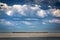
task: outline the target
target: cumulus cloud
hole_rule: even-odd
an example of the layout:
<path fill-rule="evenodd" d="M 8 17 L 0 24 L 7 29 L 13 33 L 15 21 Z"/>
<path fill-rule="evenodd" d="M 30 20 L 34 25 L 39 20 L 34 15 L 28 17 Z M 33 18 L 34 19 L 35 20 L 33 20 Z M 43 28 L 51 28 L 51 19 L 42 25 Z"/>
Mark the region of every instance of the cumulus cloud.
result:
<path fill-rule="evenodd" d="M 4 3 L 0 3 L 0 10 L 3 10 L 8 8 L 8 5 Z"/>
<path fill-rule="evenodd" d="M 46 11 L 42 10 L 38 11 L 37 10 L 37 15 L 43 18 L 46 16 L 47 16 Z"/>
<path fill-rule="evenodd" d="M 60 17 L 60 10 L 58 9 L 52 9 L 46 10 L 40 9 L 40 5 L 36 5 L 35 3 L 35 6 L 27 5 L 28 4 L 20 5 L 15 4 L 11 6 L 8 6 L 8 5 L 4 3 L 0 3 L 0 12 L 2 10 L 3 11 L 9 16 L 17 15 L 15 13 L 19 14 L 16 16 L 20 15 L 18 16 L 30 16 L 28 17 L 33 16 L 31 17 L 37 16 L 43 18 L 47 16 L 49 11 L 50 15 L 51 14 L 53 15 L 51 16 Z M 50 7 L 52 6 L 47 6 Z"/>
<path fill-rule="evenodd" d="M 25 4 L 24 5 L 20 5 L 14 4 L 16 5 L 8 6 L 8 5 L 4 3 L 0 3 L 0 5 L 1 9 L 5 10 L 3 9 L 7 10 L 4 12 L 9 16 L 13 16 L 16 11 L 17 13 L 17 14 L 25 16 L 29 16 L 27 15 L 33 16 L 34 14 L 41 17 L 45 17 L 46 13 L 43 9 L 42 11 L 39 7 L 41 6 L 37 5 L 33 6 Z M 2 5 L 4 6 L 1 6 Z"/>
<path fill-rule="evenodd" d="M 60 10 L 59 9 L 55 9 L 52 11 L 52 15 L 58 17 L 60 17 Z"/>
<path fill-rule="evenodd" d="M 25 10 L 27 10 L 27 5 L 13 5 L 13 9 L 15 9 L 18 13 L 18 14 L 22 15 L 26 15 Z"/>
<path fill-rule="evenodd" d="M 38 5 L 33 6 L 35 7 L 31 6 L 32 11 L 33 10 L 38 10 L 40 6 Z"/>
<path fill-rule="evenodd" d="M 8 16 L 12 16 L 13 14 L 11 10 L 7 11 L 6 13 Z"/>

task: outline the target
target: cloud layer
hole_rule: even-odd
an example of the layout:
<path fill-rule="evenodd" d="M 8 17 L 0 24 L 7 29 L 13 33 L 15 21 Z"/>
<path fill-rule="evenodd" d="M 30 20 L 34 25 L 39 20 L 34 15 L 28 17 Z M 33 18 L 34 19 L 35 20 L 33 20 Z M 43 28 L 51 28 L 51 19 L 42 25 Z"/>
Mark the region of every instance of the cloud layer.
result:
<path fill-rule="evenodd" d="M 6 21 L 0 21 L 6 24 L 10 25 L 14 24 L 13 25 L 20 25 L 18 24 L 22 23 L 26 25 L 31 25 L 29 26 L 34 25 L 35 27 L 35 24 L 38 26 L 37 24 L 41 24 L 40 23 L 44 25 L 47 23 L 59 23 L 60 25 L 60 20 L 56 19 L 48 20 L 47 18 L 47 21 L 43 19 L 45 21 L 43 21 L 40 19 L 39 18 L 44 18 L 49 16 L 47 15 L 51 15 L 55 17 L 60 17 L 60 10 L 58 9 L 52 9 L 44 10 L 40 8 L 41 6 L 40 5 L 36 5 L 36 4 L 33 6 L 25 4 L 24 5 L 20 5 L 14 4 L 16 5 L 8 6 L 8 5 L 4 3 L 0 3 L 0 12 L 3 12 L 10 17 L 15 16 L 20 17 L 24 17 L 22 16 L 27 17 L 32 17 L 30 18 L 26 18 L 22 20 L 31 20 L 35 21 L 33 20 L 38 21 L 34 23 L 32 22 L 26 21 L 16 22 L 18 23 L 9 21 L 4 20 Z M 33 18 L 33 17 L 37 17 L 37 18 Z M 21 18 L 16 19 L 19 20 Z M 14 20 L 16 20 L 15 18 Z M 17 24 L 15 24 L 15 23 L 16 23 Z"/>
<path fill-rule="evenodd" d="M 58 9 L 56 9 L 44 10 L 40 8 L 41 6 L 40 5 L 36 5 L 36 4 L 33 6 L 25 4 L 24 5 L 20 5 L 14 4 L 16 5 L 8 6 L 8 5 L 4 3 L 0 3 L 0 11 L 5 11 L 6 15 L 11 16 L 15 15 L 15 13 L 19 15 L 20 16 L 38 16 L 42 18 L 46 17 L 48 14 L 48 13 L 51 14 L 53 15 L 51 16 L 60 17 L 60 10 Z"/>

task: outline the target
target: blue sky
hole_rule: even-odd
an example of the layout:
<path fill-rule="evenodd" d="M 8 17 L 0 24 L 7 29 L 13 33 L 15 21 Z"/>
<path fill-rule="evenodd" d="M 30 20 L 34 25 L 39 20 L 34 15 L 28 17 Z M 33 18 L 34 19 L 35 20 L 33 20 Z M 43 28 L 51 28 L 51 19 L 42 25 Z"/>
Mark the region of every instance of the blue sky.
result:
<path fill-rule="evenodd" d="M 41 6 L 41 5 L 35 4 L 32 2 L 31 4 L 31 2 L 28 4 L 27 4 L 23 1 L 22 0 L 18 1 L 16 0 L 12 1 L 12 0 L 8 2 L 8 0 L 3 1 L 1 0 L 0 1 L 0 32 L 60 32 L 60 9 L 52 8 L 49 4 L 48 6 L 48 10 L 46 6 L 46 5 Z M 3 5 L 3 6 L 2 7 L 2 5 Z M 33 5 L 33 6 L 32 7 L 32 5 Z M 42 8 L 43 8 L 43 9 L 42 10 Z"/>

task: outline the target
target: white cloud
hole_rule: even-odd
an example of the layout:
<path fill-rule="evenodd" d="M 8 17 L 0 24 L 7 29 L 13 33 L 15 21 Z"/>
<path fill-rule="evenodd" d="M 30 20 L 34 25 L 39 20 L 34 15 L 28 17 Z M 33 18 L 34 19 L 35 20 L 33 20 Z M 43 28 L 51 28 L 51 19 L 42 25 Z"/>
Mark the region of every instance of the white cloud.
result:
<path fill-rule="evenodd" d="M 18 14 L 26 16 L 26 11 L 25 13 L 26 9 L 28 12 L 27 8 L 28 9 L 27 5 L 13 5 L 13 9 L 17 10 Z"/>
<path fill-rule="evenodd" d="M 27 16 L 31 14 L 32 17 L 34 14 L 37 14 L 37 16 L 42 17 L 42 18 L 46 16 L 46 12 L 44 10 L 42 10 L 39 8 L 41 6 L 35 4 L 35 6 L 30 6 L 30 5 L 24 4 L 24 5 L 18 5 L 16 4 L 17 5 L 9 6 L 6 4 L 5 3 L 2 3 L 2 4 L 0 3 L 1 5 L 3 4 L 5 6 L 2 7 L 2 9 L 5 9 L 6 8 L 6 11 L 5 12 L 8 16 L 13 16 L 13 15 L 16 15 L 14 13 L 17 12 L 17 14 L 19 14 L 19 15 Z M 13 12 L 13 13 L 12 13 Z"/>
<path fill-rule="evenodd" d="M 38 20 L 40 19 L 34 18 L 27 18 L 24 20 Z"/>
<path fill-rule="evenodd" d="M 8 5 L 4 3 L 0 3 L 0 10 L 8 9 Z"/>
<path fill-rule="evenodd" d="M 59 9 L 55 9 L 52 11 L 52 15 L 58 17 L 60 17 L 60 10 Z"/>
<path fill-rule="evenodd" d="M 11 6 L 8 6 L 8 5 L 4 3 L 0 3 L 0 10 L 4 11 L 8 16 L 12 16 L 16 14 L 13 13 L 17 12 L 17 14 L 19 14 L 21 16 L 29 16 L 27 15 L 34 16 L 36 15 L 42 18 L 46 17 L 48 13 L 48 12 L 54 16 L 56 17 L 60 17 L 60 10 L 58 9 L 54 9 L 44 10 L 40 9 L 40 5 L 36 5 L 35 3 L 35 6 L 27 5 L 28 4 L 20 5 L 15 4 Z M 50 7 L 51 9 L 51 6 L 47 6 Z"/>
<path fill-rule="evenodd" d="M 9 21 L 4 22 L 8 25 L 12 25 L 13 24 Z"/>
<path fill-rule="evenodd" d="M 44 18 L 46 15 L 47 17 L 46 11 L 42 10 L 38 10 L 40 11 L 37 11 L 37 16 Z"/>
<path fill-rule="evenodd" d="M 42 22 L 42 24 L 47 24 L 44 22 Z"/>
<path fill-rule="evenodd" d="M 60 23 L 60 20 L 58 19 L 53 19 L 48 21 L 50 23 Z"/>
<path fill-rule="evenodd" d="M 36 5 L 33 7 L 31 6 L 32 11 L 33 10 L 37 10 L 40 9 L 39 6 L 40 5 Z"/>
<path fill-rule="evenodd" d="M 28 28 L 36 28 L 38 26 L 31 26 Z"/>
<path fill-rule="evenodd" d="M 33 24 L 31 22 L 23 21 L 22 22 L 24 24 L 29 25 Z"/>
<path fill-rule="evenodd" d="M 6 13 L 8 16 L 12 16 L 13 14 L 11 10 L 7 11 Z"/>
<path fill-rule="evenodd" d="M 45 19 L 47 20 L 42 20 L 42 24 L 47 24 L 51 23 L 52 24 L 57 23 L 55 24 L 60 24 L 60 19 L 52 18 L 54 19 L 48 19 L 50 20 Z"/>
<path fill-rule="evenodd" d="M 6 21 L 5 19 L 0 19 L 1 23 L 4 25 L 11 25 L 12 27 L 13 23 L 10 21 Z"/>
<path fill-rule="evenodd" d="M 13 5 L 13 8 L 17 9 L 21 9 L 19 8 L 23 6 L 20 5 Z"/>
<path fill-rule="evenodd" d="M 49 20 L 43 20 L 43 24 L 44 24 L 47 23 L 45 24 L 52 23 L 59 23 L 60 25 L 60 19 L 53 19 Z"/>
<path fill-rule="evenodd" d="M 48 7 L 51 8 L 50 4 Z"/>

